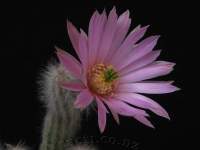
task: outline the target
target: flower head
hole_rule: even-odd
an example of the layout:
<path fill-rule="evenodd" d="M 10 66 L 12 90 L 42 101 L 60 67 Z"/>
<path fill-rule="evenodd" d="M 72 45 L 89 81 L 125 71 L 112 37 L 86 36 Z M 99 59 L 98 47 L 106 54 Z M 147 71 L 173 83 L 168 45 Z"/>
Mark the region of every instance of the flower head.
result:
<path fill-rule="evenodd" d="M 80 60 L 77 60 L 68 53 L 58 48 L 57 48 L 57 55 L 61 63 L 72 75 L 78 79 L 76 82 L 68 82 L 62 84 L 63 88 L 74 91 L 80 92 L 74 103 L 75 107 L 83 109 L 90 105 L 92 101 L 96 102 L 98 110 L 98 122 L 101 133 L 104 131 L 106 124 L 106 115 L 110 112 L 113 116 L 115 120 L 119 123 L 119 115 L 132 117 L 144 124 L 150 127 L 154 127 L 148 119 L 149 116 L 145 110 L 149 110 L 158 115 L 169 119 L 168 113 L 157 103 L 148 97 L 141 95 L 141 93 L 152 94 L 162 94 L 176 91 L 178 88 L 172 85 L 172 81 L 150 81 L 150 79 L 168 74 L 173 70 L 174 63 L 163 61 L 156 61 L 156 60 L 160 54 L 160 50 L 153 50 L 160 36 L 151 36 L 142 40 L 141 39 L 144 35 L 148 27 L 148 26 L 143 27 L 138 26 L 127 35 L 131 22 L 128 10 L 119 16 L 117 14 L 114 6 L 107 17 L 105 10 L 100 14 L 96 10 L 90 20 L 88 34 L 88 35 L 82 30 L 78 31 L 71 22 L 67 21 L 67 27 L 69 36 L 73 46 Z"/>

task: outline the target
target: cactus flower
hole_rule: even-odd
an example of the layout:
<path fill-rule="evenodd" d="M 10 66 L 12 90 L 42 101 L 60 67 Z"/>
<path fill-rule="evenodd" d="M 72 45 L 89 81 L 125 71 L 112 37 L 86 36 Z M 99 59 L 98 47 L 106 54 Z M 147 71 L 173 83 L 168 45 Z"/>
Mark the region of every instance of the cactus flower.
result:
<path fill-rule="evenodd" d="M 95 11 L 90 20 L 89 24 L 88 35 L 81 28 L 79 32 L 71 22 L 67 21 L 67 27 L 70 40 L 79 58 L 79 61 L 65 51 L 57 47 L 57 55 L 60 62 L 77 80 L 62 83 L 62 88 L 69 90 L 79 92 L 79 93 L 74 102 L 74 107 L 83 109 L 89 106 L 94 101 L 96 102 L 98 111 L 98 124 L 101 132 L 105 131 L 107 113 L 111 113 L 118 124 L 119 122 L 119 115 L 131 117 L 148 126 L 154 128 L 153 124 L 148 120 L 149 114 L 144 110 L 149 110 L 162 117 L 169 118 L 167 111 L 156 102 L 141 94 L 162 94 L 176 91 L 178 88 L 172 85 L 173 81 L 153 81 L 148 79 L 150 79 L 169 74 L 173 69 L 175 63 L 164 61 L 156 61 L 161 51 L 159 50 L 153 50 L 159 38 L 157 35 L 148 37 L 141 40 L 149 26 L 138 26 L 128 34 L 131 23 L 128 10 L 119 16 L 117 15 L 115 7 L 107 15 L 105 11 L 101 13 Z"/>

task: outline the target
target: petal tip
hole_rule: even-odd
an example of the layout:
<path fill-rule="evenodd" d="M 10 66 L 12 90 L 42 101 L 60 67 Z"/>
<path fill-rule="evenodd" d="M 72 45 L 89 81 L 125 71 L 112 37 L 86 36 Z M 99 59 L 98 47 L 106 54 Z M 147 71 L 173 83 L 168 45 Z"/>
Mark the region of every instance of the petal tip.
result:
<path fill-rule="evenodd" d="M 163 110 L 161 110 L 160 114 L 157 115 L 161 115 L 160 116 L 165 118 L 169 120 L 170 120 L 170 117 L 168 113 L 167 114 L 167 110 L 166 112 L 163 108 Z"/>
<path fill-rule="evenodd" d="M 157 41 L 160 39 L 161 35 L 153 35 L 155 36 L 152 36 L 156 42 Z"/>
<path fill-rule="evenodd" d="M 174 91 L 180 91 L 181 89 L 182 88 L 176 87 L 175 87 Z"/>
<path fill-rule="evenodd" d="M 100 128 L 99 126 L 99 130 L 101 134 L 103 133 L 105 129 L 104 128 Z"/>
<path fill-rule="evenodd" d="M 66 52 L 60 48 L 59 47 L 55 45 L 54 48 L 55 48 L 57 53 L 61 53 Z"/>
<path fill-rule="evenodd" d="M 71 23 L 67 18 L 66 23 L 68 25 L 72 24 Z"/>
<path fill-rule="evenodd" d="M 169 65 L 172 67 L 173 67 L 177 64 L 172 62 L 171 62 Z"/>
<path fill-rule="evenodd" d="M 128 10 L 127 9 L 124 13 L 125 15 L 129 17 L 130 15 L 130 11 Z"/>
<path fill-rule="evenodd" d="M 154 125 L 152 124 L 150 125 L 149 126 L 149 127 L 155 130 L 156 129 Z"/>
<path fill-rule="evenodd" d="M 113 6 L 112 10 L 110 11 L 115 11 L 116 13 L 116 6 Z"/>
<path fill-rule="evenodd" d="M 143 27 L 146 31 L 150 26 L 151 25 L 147 25 Z"/>
<path fill-rule="evenodd" d="M 105 7 L 102 12 L 102 15 L 106 15 L 106 12 Z"/>
<path fill-rule="evenodd" d="M 73 26 L 72 22 L 67 19 L 66 22 L 68 33 L 69 31 Z"/>
<path fill-rule="evenodd" d="M 54 47 L 56 50 L 56 52 L 55 52 L 58 58 L 61 59 L 59 58 L 63 56 L 61 55 L 65 53 L 65 51 L 56 46 Z"/>
<path fill-rule="evenodd" d="M 169 120 L 171 120 L 171 119 L 168 113 L 166 113 L 163 117 Z"/>

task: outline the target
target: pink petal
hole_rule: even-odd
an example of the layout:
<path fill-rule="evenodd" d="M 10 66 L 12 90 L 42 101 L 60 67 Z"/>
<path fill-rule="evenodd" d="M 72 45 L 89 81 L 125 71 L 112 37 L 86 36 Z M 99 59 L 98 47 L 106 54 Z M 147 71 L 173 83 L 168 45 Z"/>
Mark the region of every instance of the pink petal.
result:
<path fill-rule="evenodd" d="M 116 23 L 117 26 L 115 34 L 112 45 L 111 49 L 115 49 L 116 51 L 117 47 L 118 49 L 124 39 L 127 33 L 131 23 L 131 19 L 129 17 L 130 13 L 128 9 L 126 12 L 125 12 L 121 15 L 119 17 L 117 21 L 117 25 Z"/>
<path fill-rule="evenodd" d="M 123 102 L 119 100 L 114 100 L 110 99 L 110 100 L 104 102 L 108 105 L 108 107 L 114 110 L 118 113 L 125 116 L 129 116 L 134 118 L 144 124 L 148 126 L 153 128 L 153 125 L 145 118 L 149 115 L 143 110 L 141 110 L 130 106 Z"/>
<path fill-rule="evenodd" d="M 110 106 L 109 108 L 110 110 L 114 119 L 117 123 L 118 124 L 120 124 L 119 117 L 118 113 L 114 111 Z M 108 100 L 103 100 L 104 102 Z"/>
<path fill-rule="evenodd" d="M 97 98 L 96 100 L 98 108 L 98 122 L 101 133 L 103 133 L 104 129 L 105 131 L 106 121 L 106 114 L 107 110 L 102 101 Z"/>
<path fill-rule="evenodd" d="M 81 29 L 80 37 L 79 40 L 79 44 L 78 42 L 79 46 L 79 50 L 80 48 L 79 55 L 81 56 L 79 56 L 82 63 L 84 67 L 82 68 L 87 69 L 86 66 L 87 68 L 88 62 L 88 45 L 87 36 L 85 32 Z"/>
<path fill-rule="evenodd" d="M 79 62 L 71 55 L 68 53 L 57 47 L 55 47 L 57 51 L 57 55 L 59 59 L 59 60 L 64 67 L 72 74 L 76 77 L 80 79 L 81 77 L 81 66 Z"/>
<path fill-rule="evenodd" d="M 176 64 L 164 61 L 157 61 L 153 63 L 152 64 L 145 67 L 132 72 L 126 75 L 122 76 L 121 77 L 120 81 L 121 83 L 125 83 L 136 82 L 149 79 L 168 74 L 173 70 L 173 66 Z"/>
<path fill-rule="evenodd" d="M 146 27 L 138 28 L 141 26 L 139 26 L 135 28 L 127 37 L 123 43 L 120 47 L 120 49 L 128 49 L 128 50 L 132 49 L 133 45 L 134 44 L 141 39 L 144 35 L 149 26 L 144 26 Z"/>
<path fill-rule="evenodd" d="M 69 37 L 76 52 L 79 57 L 79 49 L 78 45 L 79 41 L 79 33 L 75 27 L 71 22 L 67 20 L 67 28 L 69 36 Z"/>
<path fill-rule="evenodd" d="M 135 117 L 134 115 L 134 118 L 143 124 L 149 127 L 154 128 L 155 128 L 151 122 L 144 116 L 140 115 L 136 115 Z"/>
<path fill-rule="evenodd" d="M 97 29 L 96 27 L 98 18 L 99 18 L 99 14 L 98 11 L 95 11 L 92 16 L 89 23 L 88 36 L 88 59 L 89 63 L 91 63 L 90 61 L 92 57 L 95 57 L 92 55 L 96 55 L 96 49 L 94 47 L 98 45 L 96 45 L 97 43 L 98 41 L 99 43 L 98 39 L 94 39 L 97 38 L 98 38 L 95 32 L 96 28 Z"/>
<path fill-rule="evenodd" d="M 138 93 L 155 94 L 159 94 L 170 93 L 178 90 L 178 88 L 172 85 L 171 86 L 171 82 L 162 82 L 154 81 L 156 82 L 151 81 L 149 82 L 143 82 L 133 83 L 121 84 L 119 85 L 119 89 L 117 89 L 121 92 L 131 92 Z"/>
<path fill-rule="evenodd" d="M 132 63 L 125 67 L 121 70 L 119 70 L 119 72 L 121 76 L 129 73 L 145 66 L 151 63 L 157 59 L 160 54 L 161 51 L 159 50 L 155 50 L 157 51 L 153 51 L 141 58 L 137 60 L 132 62 Z"/>
<path fill-rule="evenodd" d="M 90 22 L 89 31 L 88 35 L 89 49 L 90 54 L 89 55 L 90 63 L 94 63 L 94 61 L 95 61 L 98 54 L 98 52 L 99 48 L 103 33 L 105 25 L 107 21 L 107 18 L 105 10 L 104 10 L 102 14 L 100 16 L 99 13 L 96 11 L 94 14 Z"/>
<path fill-rule="evenodd" d="M 164 117 L 168 119 L 170 119 L 170 118 L 166 110 L 156 102 L 149 98 L 139 94 L 133 93 L 120 93 L 114 96 L 121 100 L 130 104 L 144 109 L 148 109 L 158 115 Z"/>
<path fill-rule="evenodd" d="M 104 31 L 102 36 L 102 40 L 99 48 L 98 58 L 100 62 L 104 60 L 107 55 L 107 54 L 111 47 L 112 42 L 114 37 L 114 32 L 115 34 L 117 21 L 118 16 L 117 16 L 115 7 L 113 7 L 113 8 L 110 12 L 109 16 L 108 17 L 107 23 L 105 25 Z"/>
<path fill-rule="evenodd" d="M 91 94 L 86 88 L 85 90 L 81 91 L 81 92 L 77 97 L 76 101 L 74 103 L 75 108 L 80 108 L 84 109 L 85 108 L 92 102 L 94 98 Z"/>
<path fill-rule="evenodd" d="M 138 27 L 135 28 L 128 36 L 124 41 L 119 48 L 115 53 L 111 62 L 111 64 L 118 64 L 119 60 L 123 59 L 124 57 L 128 57 L 127 56 L 132 50 L 135 45 L 136 42 L 141 38 L 142 38 L 142 37 L 146 31 L 148 27 L 149 26 L 146 26 L 142 28 L 141 29 L 139 25 Z"/>
<path fill-rule="evenodd" d="M 117 50 L 120 46 L 126 35 L 131 24 L 131 19 L 129 17 L 129 10 L 128 10 L 121 15 L 119 17 L 117 21 L 115 34 L 113 40 L 111 47 L 106 57 L 106 61 L 110 61 L 109 60 L 116 52 L 116 48 Z"/>
<path fill-rule="evenodd" d="M 91 47 L 91 45 L 92 47 L 91 42 L 93 38 L 92 39 L 93 36 L 91 35 L 95 35 L 92 33 L 94 33 L 95 27 L 95 22 L 97 21 L 95 21 L 97 17 L 98 13 L 98 11 L 95 11 L 92 16 L 89 23 L 88 36 L 88 55 L 87 53 L 88 57 L 87 55 L 87 61 L 89 62 L 88 65 L 90 63 L 91 53 L 92 55 Z"/>
<path fill-rule="evenodd" d="M 159 36 L 152 36 L 147 38 L 141 42 L 135 47 L 134 47 L 132 51 L 126 55 L 123 59 L 124 60 L 123 63 L 119 63 L 118 61 L 118 64 L 116 66 L 119 70 L 137 60 L 141 58 L 147 54 L 152 51 L 156 44 L 159 38 Z"/>
<path fill-rule="evenodd" d="M 132 116 L 132 117 L 136 115 L 141 115 L 148 116 L 148 114 L 143 110 L 142 110 L 132 107 L 125 103 L 119 100 L 118 100 L 111 99 L 104 101 L 108 106 L 109 108 L 113 110 L 117 113 L 125 116 Z"/>
<path fill-rule="evenodd" d="M 62 87 L 65 89 L 73 91 L 81 91 L 85 88 L 83 84 L 79 82 L 64 82 L 66 83 L 62 83 Z"/>
<path fill-rule="evenodd" d="M 80 29 L 81 31 L 79 40 L 79 44 L 80 52 L 79 50 L 80 54 L 80 59 L 83 65 L 83 68 L 82 79 L 81 79 L 86 86 L 87 83 L 87 73 L 89 65 L 89 60 L 88 56 L 89 58 L 88 54 L 89 56 L 88 45 L 88 39 L 86 33 L 81 29 Z"/>
<path fill-rule="evenodd" d="M 145 118 L 149 115 L 145 112 L 145 111 L 137 109 L 133 107 L 131 107 L 128 105 L 122 102 L 116 100 L 116 102 L 114 99 L 115 103 L 112 103 L 113 101 L 112 102 L 110 101 L 105 102 L 107 103 L 109 108 L 114 107 L 119 114 L 126 116 L 131 116 L 140 122 L 150 127 L 154 128 L 155 127 L 151 124 L 152 123 Z M 134 109 L 136 110 L 133 110 Z"/>
<path fill-rule="evenodd" d="M 110 108 L 111 114 L 112 112 L 113 117 L 119 126 L 120 122 L 119 117 L 117 113 Z"/>

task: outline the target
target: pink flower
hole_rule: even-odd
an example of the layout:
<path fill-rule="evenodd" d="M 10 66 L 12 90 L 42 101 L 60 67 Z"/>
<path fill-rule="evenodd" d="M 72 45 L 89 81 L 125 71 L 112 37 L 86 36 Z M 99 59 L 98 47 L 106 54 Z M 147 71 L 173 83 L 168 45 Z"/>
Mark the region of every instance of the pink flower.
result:
<path fill-rule="evenodd" d="M 169 74 L 173 69 L 175 63 L 163 61 L 155 61 L 160 54 L 160 50 L 153 50 L 160 36 L 151 36 L 141 41 L 140 40 L 144 35 L 148 27 L 149 26 L 142 27 L 138 26 L 131 32 L 127 35 L 131 22 L 128 10 L 118 17 L 114 6 L 107 17 L 105 10 L 101 15 L 96 10 L 90 20 L 88 34 L 88 36 L 81 28 L 80 32 L 75 28 L 71 22 L 67 21 L 67 27 L 70 39 L 75 50 L 80 60 L 77 60 L 68 53 L 56 47 L 57 51 L 57 55 L 61 63 L 72 75 L 78 79 L 78 82 L 71 82 L 63 83 L 62 86 L 66 89 L 80 92 L 73 105 L 77 108 L 83 109 L 89 106 L 94 101 L 96 102 L 98 109 L 98 122 L 101 133 L 104 131 L 106 124 L 106 116 L 110 111 L 118 124 L 119 122 L 119 115 L 132 117 L 144 124 L 150 127 L 154 127 L 148 119 L 149 115 L 144 110 L 149 110 L 158 115 L 169 119 L 168 113 L 157 103 L 151 99 L 140 94 L 140 93 L 155 94 L 162 94 L 176 91 L 178 88 L 172 85 L 172 81 L 144 81 L 146 80 Z"/>

